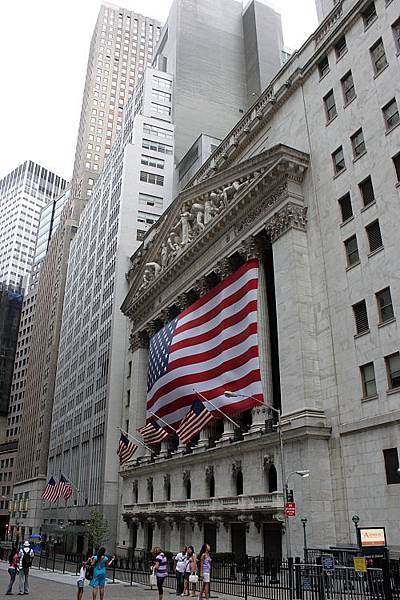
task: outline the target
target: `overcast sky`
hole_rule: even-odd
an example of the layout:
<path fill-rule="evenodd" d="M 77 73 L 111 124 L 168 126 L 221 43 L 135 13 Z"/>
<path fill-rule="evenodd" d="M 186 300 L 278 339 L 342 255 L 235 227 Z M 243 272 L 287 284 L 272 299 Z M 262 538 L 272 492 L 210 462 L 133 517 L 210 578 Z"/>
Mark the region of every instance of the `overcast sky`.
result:
<path fill-rule="evenodd" d="M 71 177 L 90 39 L 101 0 L 18 0 L 18 14 L 15 2 L 2 0 L 0 7 L 0 178 L 26 159 L 31 159 L 67 178 Z M 285 45 L 293 49 L 298 48 L 316 27 L 314 0 L 268 0 L 282 14 Z M 114 3 L 158 19 L 164 22 L 173 0 L 114 0 Z"/>

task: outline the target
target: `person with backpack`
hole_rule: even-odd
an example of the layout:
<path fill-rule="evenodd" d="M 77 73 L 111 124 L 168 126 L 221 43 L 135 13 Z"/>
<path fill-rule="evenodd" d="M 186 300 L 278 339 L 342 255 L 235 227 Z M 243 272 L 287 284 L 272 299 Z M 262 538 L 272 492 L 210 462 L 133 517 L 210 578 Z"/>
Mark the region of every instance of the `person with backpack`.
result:
<path fill-rule="evenodd" d="M 14 546 L 11 551 L 9 555 L 9 563 L 8 572 L 10 576 L 10 581 L 5 595 L 12 595 L 12 588 L 18 573 L 18 564 L 19 560 L 18 555 L 18 550 L 16 546 Z"/>
<path fill-rule="evenodd" d="M 112 565 L 115 557 L 109 558 L 105 553 L 105 548 L 101 547 L 96 554 L 90 559 L 90 563 L 93 568 L 93 574 L 91 579 L 89 585 L 92 589 L 92 600 L 96 600 L 98 589 L 100 594 L 100 600 L 104 599 L 105 586 L 106 582 L 106 568 Z"/>
<path fill-rule="evenodd" d="M 29 594 L 29 571 L 34 557 L 34 553 L 30 545 L 29 541 L 25 541 L 22 548 L 20 549 L 19 554 L 19 595 Z"/>

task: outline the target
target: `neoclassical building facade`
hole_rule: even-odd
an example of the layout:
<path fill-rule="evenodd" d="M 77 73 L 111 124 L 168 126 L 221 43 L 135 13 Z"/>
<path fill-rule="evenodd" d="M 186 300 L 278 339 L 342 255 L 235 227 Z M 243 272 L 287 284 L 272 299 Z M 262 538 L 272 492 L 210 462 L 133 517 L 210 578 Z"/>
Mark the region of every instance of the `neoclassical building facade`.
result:
<path fill-rule="evenodd" d="M 397 325 L 400 291 L 397 274 L 400 251 L 398 241 L 400 168 L 398 103 L 400 99 L 400 14 L 397 2 L 340 0 L 302 48 L 296 52 L 148 234 L 141 248 L 131 257 L 128 294 L 122 306 L 131 330 L 130 349 L 126 357 L 125 403 L 121 425 L 132 434 L 145 423 L 148 339 L 188 306 L 250 259 L 259 260 L 258 325 L 261 376 L 265 401 L 280 411 L 285 477 L 294 491 L 297 515 L 289 520 L 292 555 L 302 553 L 302 517 L 308 518 L 308 541 L 313 547 L 356 542 L 351 517 L 357 513 L 361 524 L 385 526 L 391 551 L 399 550 L 398 471 L 400 372 L 400 338 Z M 288 547 L 288 527 L 284 519 L 281 453 L 273 410 L 261 406 L 236 417 L 240 430 L 227 419 L 202 431 L 195 443 L 183 448 L 173 441 L 164 442 L 154 455 L 142 449 L 120 470 L 118 552 L 158 545 L 173 551 L 183 543 L 197 546 L 207 540 L 216 551 L 280 557 Z M 309 471 L 308 479 L 296 477 L 295 471 Z"/>

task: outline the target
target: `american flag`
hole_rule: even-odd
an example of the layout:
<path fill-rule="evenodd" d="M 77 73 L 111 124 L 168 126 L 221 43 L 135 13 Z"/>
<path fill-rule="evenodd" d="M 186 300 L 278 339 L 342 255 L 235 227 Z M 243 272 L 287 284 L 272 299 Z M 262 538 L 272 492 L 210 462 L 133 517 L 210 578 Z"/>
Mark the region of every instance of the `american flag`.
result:
<path fill-rule="evenodd" d="M 169 323 L 150 340 L 147 403 L 147 418 L 151 419 L 153 412 L 169 425 L 173 426 L 179 424 L 189 411 L 199 392 L 226 414 L 234 414 L 249 409 L 263 401 L 259 361 L 257 326 L 258 260 L 250 260 Z M 224 394 L 225 390 L 241 392 L 246 398 L 233 397 L 227 398 Z M 213 407 L 205 402 L 206 408 L 213 412 Z"/>
<path fill-rule="evenodd" d="M 66 500 L 67 500 L 72 496 L 73 492 L 73 488 L 70 482 L 61 474 L 59 482 L 57 486 L 58 488 L 58 498 L 62 497 Z"/>
<path fill-rule="evenodd" d="M 191 409 L 187 415 L 182 421 L 177 431 L 177 434 L 180 440 L 183 444 L 187 443 L 209 423 L 214 419 L 213 415 L 204 405 L 201 401 L 197 400 L 192 404 Z"/>
<path fill-rule="evenodd" d="M 146 425 L 138 429 L 138 431 L 143 437 L 144 444 L 148 445 L 148 446 L 157 444 L 167 438 L 170 434 L 167 430 L 163 429 L 158 423 L 151 421 Z"/>
<path fill-rule="evenodd" d="M 51 503 L 55 502 L 57 500 L 58 496 L 58 485 L 52 476 L 49 480 L 41 496 L 42 500 L 45 500 Z"/>
<path fill-rule="evenodd" d="M 122 433 L 121 434 L 119 444 L 117 452 L 121 466 L 130 460 L 136 451 L 138 447 L 131 441 L 129 441 L 128 437 Z"/>

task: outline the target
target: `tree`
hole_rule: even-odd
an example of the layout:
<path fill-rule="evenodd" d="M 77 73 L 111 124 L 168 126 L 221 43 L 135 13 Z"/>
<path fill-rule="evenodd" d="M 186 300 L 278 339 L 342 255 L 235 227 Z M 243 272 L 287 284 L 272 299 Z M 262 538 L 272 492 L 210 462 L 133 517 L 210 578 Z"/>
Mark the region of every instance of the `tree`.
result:
<path fill-rule="evenodd" d="M 96 551 L 102 545 L 106 543 L 109 538 L 110 532 L 110 527 L 108 521 L 102 513 L 94 509 L 92 509 L 90 513 L 90 519 L 86 523 L 85 527 L 89 540 L 89 544 L 93 545 Z"/>

